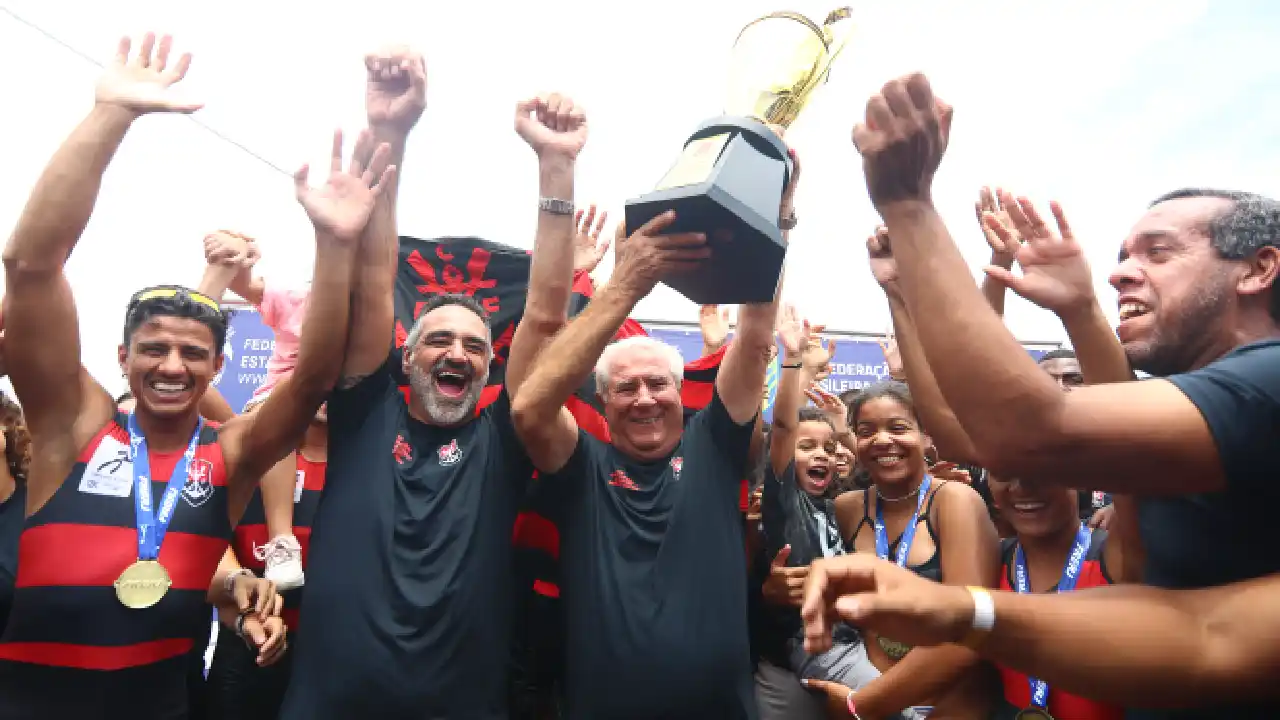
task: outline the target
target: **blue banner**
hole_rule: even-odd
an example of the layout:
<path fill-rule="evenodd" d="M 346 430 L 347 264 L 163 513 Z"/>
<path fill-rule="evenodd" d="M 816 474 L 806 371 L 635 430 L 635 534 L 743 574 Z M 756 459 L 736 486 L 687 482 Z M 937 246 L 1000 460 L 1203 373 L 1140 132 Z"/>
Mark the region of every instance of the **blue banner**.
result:
<path fill-rule="evenodd" d="M 256 388 L 265 381 L 267 364 L 274 346 L 273 333 L 262 321 L 256 308 L 237 308 L 230 325 L 224 350 L 224 367 L 213 383 L 237 412 L 247 403 Z M 832 361 L 831 375 L 821 384 L 830 392 L 838 394 L 888 379 L 888 368 L 877 340 L 873 338 L 835 335 L 837 342 L 836 354 Z M 701 356 L 703 345 L 699 328 L 646 323 L 645 327 L 651 336 L 677 348 L 687 363 Z M 1027 349 L 1037 359 L 1048 350 L 1043 346 Z M 771 420 L 772 391 L 765 409 L 765 420 Z"/>
<path fill-rule="evenodd" d="M 274 347 L 274 332 L 264 324 L 256 307 L 235 307 L 224 345 L 224 363 L 222 371 L 215 377 L 213 383 L 235 411 L 241 411 L 256 389 L 265 382 L 267 365 Z"/>

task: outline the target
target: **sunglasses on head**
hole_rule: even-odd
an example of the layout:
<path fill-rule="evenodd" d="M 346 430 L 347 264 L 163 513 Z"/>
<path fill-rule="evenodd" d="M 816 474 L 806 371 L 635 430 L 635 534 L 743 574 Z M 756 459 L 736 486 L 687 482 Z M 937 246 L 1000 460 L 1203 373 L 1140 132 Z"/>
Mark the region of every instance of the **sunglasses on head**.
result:
<path fill-rule="evenodd" d="M 202 293 L 181 286 L 167 285 L 146 288 L 135 293 L 130 300 L 129 306 L 133 307 L 140 303 L 157 299 L 164 299 L 176 297 L 184 297 L 207 307 L 220 315 L 223 311 L 219 303 L 214 299 Z"/>

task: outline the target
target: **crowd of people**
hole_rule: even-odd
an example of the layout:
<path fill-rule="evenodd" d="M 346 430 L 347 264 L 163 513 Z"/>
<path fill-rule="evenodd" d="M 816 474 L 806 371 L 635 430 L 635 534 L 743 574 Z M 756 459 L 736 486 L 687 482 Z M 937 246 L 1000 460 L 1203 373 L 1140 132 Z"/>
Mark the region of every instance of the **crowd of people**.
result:
<path fill-rule="evenodd" d="M 700 233 L 672 233 L 673 212 L 616 233 L 614 270 L 570 319 L 577 283 L 605 254 L 604 217 L 574 205 L 575 161 L 588 139 L 585 111 L 556 93 L 518 103 L 513 125 L 538 159 L 537 220 L 523 316 L 501 355 L 482 293 L 435 293 L 396 338 L 397 187 L 409 137 L 426 105 L 426 70 L 418 53 L 398 46 L 367 55 L 367 128 L 351 142 L 336 132 L 322 186 L 311 186 L 305 166 L 294 177 L 296 198 L 315 228 L 315 265 L 308 285 L 291 289 L 254 274 L 258 242 L 232 230 L 208 235 L 202 279 L 140 289 L 128 304 L 118 356 L 130 392 L 113 399 L 82 365 L 76 306 L 63 268 L 86 227 L 108 164 L 139 116 L 199 110 L 175 92 L 192 59 L 149 33 L 136 48 L 125 38 L 96 87 L 95 106 L 47 164 L 5 249 L 2 364 L 21 405 L 0 400 L 0 718 L 778 719 L 841 718 L 1280 718 L 1280 554 L 1271 548 L 1265 508 L 1280 499 L 1267 467 L 1280 413 L 1280 203 L 1254 194 L 1190 188 L 1157 198 L 1124 237 L 1112 276 L 1121 322 L 1113 331 L 1063 209 L 1051 202 L 1052 227 L 1030 199 L 982 188 L 970 234 L 993 253 L 979 287 L 931 198 L 931 184 L 950 140 L 952 110 L 919 74 L 887 82 L 852 131 L 871 200 L 883 222 L 866 241 L 869 267 L 891 310 L 893 334 L 881 345 L 893 380 L 836 396 L 822 387 L 834 349 L 797 308 L 773 301 L 728 308 L 701 308 L 705 356 L 718 369 L 696 413 L 683 393 L 687 358 L 658 340 L 624 331 L 635 306 L 665 278 L 715 260 L 720 247 Z M 238 413 L 214 389 L 229 321 L 221 300 L 229 288 L 257 307 L 277 336 L 266 383 Z M 1073 346 L 1033 360 L 1000 321 L 1008 289 L 1060 318 Z M 518 514 L 536 506 L 556 534 L 557 587 L 529 587 L 512 544 Z M 573 409 L 584 386 L 593 387 L 607 428 L 587 427 Z M 777 211 L 784 238 L 794 224 L 799 158 Z M 219 626 L 206 669 L 211 606 Z"/>

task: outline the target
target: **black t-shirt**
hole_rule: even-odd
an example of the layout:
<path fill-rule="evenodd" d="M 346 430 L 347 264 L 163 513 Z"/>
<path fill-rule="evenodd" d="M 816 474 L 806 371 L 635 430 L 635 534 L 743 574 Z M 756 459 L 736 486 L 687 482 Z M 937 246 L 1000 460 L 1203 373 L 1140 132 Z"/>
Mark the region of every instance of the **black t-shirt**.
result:
<path fill-rule="evenodd" d="M 541 488 L 558 511 L 567 635 L 567 717 L 571 720 L 655 720 L 754 719 L 756 715 L 748 632 L 746 557 L 739 501 L 740 484 L 745 472 L 753 423 L 735 424 L 717 395 L 687 423 L 679 446 L 668 458 L 639 463 L 582 431 L 574 455 L 560 472 L 546 477 Z"/>
<path fill-rule="evenodd" d="M 19 542 L 25 519 L 25 501 L 26 489 L 25 484 L 18 484 L 11 496 L 0 505 L 0 630 L 6 625 L 12 603 L 18 562 Z"/>
<path fill-rule="evenodd" d="M 1224 492 L 1140 499 L 1140 526 L 1147 554 L 1144 582 L 1170 588 L 1194 588 L 1215 586 L 1280 572 L 1280 535 L 1267 518 L 1280 504 L 1280 481 L 1276 469 L 1277 428 L 1280 421 L 1280 340 L 1243 345 L 1200 370 L 1167 378 L 1199 408 L 1217 445 L 1227 482 Z M 1178 712 L 1130 712 L 1130 718 L 1157 718 L 1280 717 L 1280 702 L 1260 707 L 1217 707 L 1210 710 Z"/>
<path fill-rule="evenodd" d="M 329 402 L 329 450 L 326 486 L 314 519 L 296 658 L 281 718 L 297 720 L 366 718 L 480 720 L 505 717 L 512 600 L 511 535 L 517 507 L 533 471 L 515 436 L 505 392 L 475 420 L 455 429 L 431 426 L 412 419 L 388 366 L 350 389 L 335 392 Z"/>

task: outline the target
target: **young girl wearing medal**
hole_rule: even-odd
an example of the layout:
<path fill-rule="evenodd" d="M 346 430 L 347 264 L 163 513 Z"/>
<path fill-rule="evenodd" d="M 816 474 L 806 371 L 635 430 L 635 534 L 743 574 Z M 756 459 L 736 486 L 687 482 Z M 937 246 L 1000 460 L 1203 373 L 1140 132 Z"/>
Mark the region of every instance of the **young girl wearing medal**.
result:
<path fill-rule="evenodd" d="M 998 576 L 998 539 L 982 498 L 966 484 L 933 479 L 927 472 L 925 453 L 932 442 L 921 428 L 908 388 L 899 382 L 878 383 L 860 392 L 851 403 L 846 426 L 840 399 L 818 390 L 811 395 L 837 424 L 839 439 L 854 451 L 859 466 L 868 470 L 872 485 L 866 491 L 845 493 L 835 501 L 836 515 L 850 551 L 875 554 L 932 580 L 957 585 L 994 586 Z M 853 717 L 919 718 L 927 716 L 934 705 L 948 717 L 985 719 L 990 705 L 984 677 L 972 652 L 953 646 L 913 650 L 910 646 L 869 631 L 864 633 L 865 670 L 871 680 L 854 693 L 848 686 L 811 680 L 807 685 L 826 692 L 834 709 L 841 709 Z"/>
<path fill-rule="evenodd" d="M 1108 542 L 1108 531 L 1100 529 L 1091 530 L 1078 519 L 1077 490 L 1062 487 L 990 476 L 989 480 L 994 504 L 1015 530 L 1017 536 L 1004 541 L 1002 548 L 1003 566 L 1000 589 L 1022 593 L 1070 592 L 1074 590 L 1113 584 L 1123 572 L 1119 541 Z M 1052 718 L 1079 720 L 1122 720 L 1125 711 L 1119 707 L 1051 689 L 1044 681 L 1001 667 L 1005 706 L 994 716 L 999 720 L 1043 720 Z"/>

